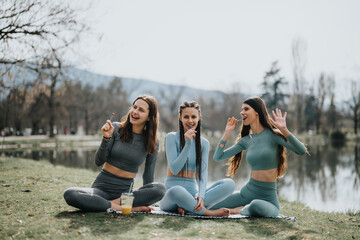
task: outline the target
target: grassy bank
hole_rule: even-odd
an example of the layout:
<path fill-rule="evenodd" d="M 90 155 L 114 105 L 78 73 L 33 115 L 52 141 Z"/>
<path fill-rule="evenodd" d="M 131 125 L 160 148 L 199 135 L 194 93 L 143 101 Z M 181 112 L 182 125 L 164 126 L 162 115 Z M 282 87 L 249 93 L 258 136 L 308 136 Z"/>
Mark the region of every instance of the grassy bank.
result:
<path fill-rule="evenodd" d="M 290 216 L 296 216 L 297 221 L 251 218 L 253 219 L 223 220 L 198 220 L 187 217 L 180 217 L 138 214 L 130 216 L 121 216 L 104 213 L 86 213 L 67 206 L 62 197 L 63 190 L 71 186 L 77 186 L 88 187 L 92 182 L 97 174 L 89 170 L 67 168 L 59 166 L 54 166 L 45 161 L 36 162 L 31 160 L 8 158 L 0 158 L 0 187 L 1 191 L 0 208 L 0 239 L 70 239 L 74 238 L 81 239 L 215 239 L 266 239 L 270 238 L 279 239 L 360 239 L 360 214 L 325 213 L 311 210 L 299 203 L 289 202 L 281 200 L 282 214 Z"/>

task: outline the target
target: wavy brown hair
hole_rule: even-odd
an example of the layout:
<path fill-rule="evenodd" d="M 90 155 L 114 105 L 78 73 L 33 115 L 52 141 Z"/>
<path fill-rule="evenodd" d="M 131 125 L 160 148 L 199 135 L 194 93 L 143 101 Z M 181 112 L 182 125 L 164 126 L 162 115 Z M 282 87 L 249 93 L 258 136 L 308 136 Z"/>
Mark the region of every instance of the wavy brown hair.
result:
<path fill-rule="evenodd" d="M 121 122 L 119 128 L 120 138 L 125 142 L 129 142 L 132 137 L 132 125 L 130 121 L 130 111 L 135 102 L 140 99 L 145 101 L 149 107 L 149 120 L 146 122 L 143 133 L 145 137 L 145 141 L 144 144 L 148 154 L 152 154 L 157 152 L 157 131 L 159 123 L 159 118 L 158 107 L 156 99 L 152 96 L 148 95 L 140 95 L 133 101 L 132 105 L 129 109 L 127 114 L 123 118 L 122 116 Z"/>
<path fill-rule="evenodd" d="M 276 127 L 270 122 L 269 117 L 270 117 L 268 111 L 264 102 L 260 97 L 253 97 L 245 100 L 244 103 L 249 100 L 256 104 L 257 111 L 253 109 L 258 113 L 260 122 L 263 127 L 268 129 L 272 132 L 283 137 L 287 142 L 287 140 L 280 131 L 275 131 Z M 278 157 L 277 174 L 277 178 L 280 178 L 284 176 L 287 168 L 287 163 L 286 150 L 284 146 L 278 144 Z M 242 157 L 242 151 L 229 159 L 227 163 L 228 167 L 227 174 L 229 176 L 234 177 L 236 172 L 240 165 Z M 236 140 L 236 142 L 250 133 L 250 125 L 245 126 L 242 122 L 240 132 Z"/>
<path fill-rule="evenodd" d="M 202 159 L 201 150 L 201 118 L 200 118 L 197 125 L 196 129 L 196 135 L 195 140 L 196 146 L 196 170 L 199 180 L 201 180 L 201 163 Z M 179 115 L 181 116 L 183 109 L 188 108 L 194 108 L 198 110 L 199 116 L 201 116 L 201 112 L 200 107 L 198 103 L 194 101 L 189 102 L 185 101 L 180 105 L 179 110 Z M 181 150 L 182 150 L 185 144 L 184 129 L 183 123 L 181 122 L 179 117 L 180 140 L 180 144 Z"/>

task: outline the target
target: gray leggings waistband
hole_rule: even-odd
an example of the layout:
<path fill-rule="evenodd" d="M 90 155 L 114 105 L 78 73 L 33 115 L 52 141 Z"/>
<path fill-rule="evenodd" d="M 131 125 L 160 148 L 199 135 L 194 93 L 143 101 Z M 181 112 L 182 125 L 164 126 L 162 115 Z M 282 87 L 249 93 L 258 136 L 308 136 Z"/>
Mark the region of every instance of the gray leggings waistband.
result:
<path fill-rule="evenodd" d="M 125 178 L 114 175 L 107 171 L 103 169 L 102 169 L 98 176 L 96 178 L 93 184 L 92 183 L 92 188 L 96 188 L 106 192 L 114 198 L 114 199 L 120 197 L 121 193 L 129 190 L 130 187 L 134 180 L 134 179 Z"/>

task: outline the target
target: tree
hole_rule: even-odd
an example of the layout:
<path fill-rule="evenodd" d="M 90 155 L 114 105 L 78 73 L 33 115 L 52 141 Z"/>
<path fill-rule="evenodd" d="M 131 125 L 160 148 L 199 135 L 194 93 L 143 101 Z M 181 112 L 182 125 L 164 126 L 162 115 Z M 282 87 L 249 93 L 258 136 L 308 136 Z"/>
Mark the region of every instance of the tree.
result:
<path fill-rule="evenodd" d="M 63 124 L 64 130 L 66 129 L 66 132 L 70 132 L 74 133 L 78 127 L 79 121 L 82 117 L 81 111 L 82 103 L 81 99 L 82 97 L 82 90 L 83 86 L 82 86 L 81 82 L 75 81 L 77 82 L 65 80 L 64 84 L 60 88 L 61 93 L 62 91 L 61 104 L 65 108 L 65 113 L 62 120 Z"/>
<path fill-rule="evenodd" d="M 359 115 L 358 117 L 360 102 L 360 92 L 358 88 L 358 82 L 357 82 L 353 80 L 351 82 L 351 95 L 350 100 L 347 101 L 347 103 L 350 108 L 352 113 L 352 117 L 354 124 L 354 132 L 356 135 L 358 131 L 358 127 Z"/>
<path fill-rule="evenodd" d="M 98 88 L 96 91 L 95 98 L 91 99 L 88 97 L 84 100 L 93 104 L 87 106 L 89 107 L 90 117 L 89 121 L 93 122 L 92 118 L 93 119 L 97 119 L 101 122 L 97 123 L 101 126 L 95 126 L 98 130 L 106 120 L 110 118 L 111 113 L 115 113 L 116 115 L 113 121 L 119 121 L 121 117 L 127 113 L 129 105 L 127 92 L 125 91 L 123 86 L 122 79 L 115 76 L 110 83 L 106 88 Z"/>
<path fill-rule="evenodd" d="M 319 134 L 320 132 L 321 119 L 323 115 L 323 111 L 325 100 L 327 96 L 328 93 L 329 79 L 325 74 L 326 73 L 321 73 L 317 83 L 317 97 L 315 98 L 316 116 L 315 123 L 316 121 L 316 133 Z"/>
<path fill-rule="evenodd" d="M 10 66 L 18 66 L 33 70 L 39 75 L 38 81 L 48 87 L 48 91 L 42 97 L 46 96 L 48 101 L 50 135 L 52 138 L 55 119 L 55 104 L 56 86 L 61 79 L 62 69 L 66 66 L 65 61 L 61 58 L 74 42 L 80 39 L 80 35 L 88 29 L 86 25 L 79 20 L 80 13 L 83 9 L 76 9 L 71 6 L 70 1 L 50 0 L 2 0 L 0 7 L 0 63 L 6 66 L 0 68 L 1 76 L 12 70 Z M 6 82 L 6 78 L 0 78 L 0 86 L 4 89 L 10 89 L 9 82 Z"/>
<path fill-rule="evenodd" d="M 4 90 L 2 92 L 4 97 L 2 100 L 2 113 L 3 119 L 1 125 L 3 130 L 3 127 L 13 127 L 16 131 L 20 132 L 22 130 L 23 124 L 26 119 L 26 115 L 27 109 L 29 105 L 29 94 L 31 91 L 31 82 L 27 81 L 26 77 L 26 73 L 23 72 L 22 69 L 17 69 L 17 71 L 9 72 L 6 75 L 7 80 L 9 83 L 10 89 Z"/>
<path fill-rule="evenodd" d="M 308 131 L 312 129 L 316 120 L 316 98 L 314 94 L 314 90 L 311 86 L 310 91 L 310 93 L 309 94 L 305 96 L 304 103 L 304 117 L 305 129 Z"/>
<path fill-rule="evenodd" d="M 307 48 L 305 40 L 301 39 L 302 38 L 298 38 L 293 41 L 292 48 L 292 56 L 293 74 L 294 78 L 293 95 L 295 102 L 295 111 L 296 127 L 298 132 L 302 132 L 304 127 L 303 114 L 304 108 L 305 86 L 305 76 L 304 76 L 306 64 L 306 50 Z"/>
<path fill-rule="evenodd" d="M 164 92 L 166 91 L 161 90 L 160 93 L 160 98 L 162 98 L 164 103 L 159 102 L 159 111 L 161 118 L 160 117 L 161 120 L 162 130 L 167 131 L 172 131 L 177 128 L 178 124 L 178 121 L 174 121 L 174 119 L 178 119 L 178 110 L 180 103 L 185 87 L 170 86 L 170 87 L 169 91 Z"/>
<path fill-rule="evenodd" d="M 38 89 L 36 91 L 36 86 L 33 91 L 32 103 L 30 105 L 27 115 L 31 121 L 32 135 L 36 135 L 39 134 L 41 126 L 45 125 L 45 121 L 47 120 L 48 106 L 47 97 L 44 92 Z"/>
<path fill-rule="evenodd" d="M 333 76 L 330 76 L 329 79 L 328 86 L 328 90 L 330 101 L 329 109 L 328 110 L 326 116 L 327 114 L 327 118 L 328 126 L 332 129 L 338 128 L 337 127 L 338 114 L 337 112 L 335 104 L 335 80 Z"/>
<path fill-rule="evenodd" d="M 269 110 L 271 110 L 277 108 L 281 108 L 285 107 L 285 98 L 289 97 L 289 95 L 282 92 L 282 86 L 287 84 L 287 83 L 284 78 L 279 75 L 280 70 L 281 69 L 277 67 L 277 61 L 276 61 L 272 63 L 270 70 L 265 73 L 264 80 L 262 84 L 264 92 L 261 97 L 263 98 Z"/>
<path fill-rule="evenodd" d="M 24 63 L 30 59 L 33 59 L 49 52 L 49 50 L 63 48 L 72 44 L 78 39 L 80 33 L 87 29 L 86 25 L 79 21 L 79 14 L 82 10 L 73 8 L 70 4 L 70 1 L 50 0 L 2 0 L 0 7 L 1 16 L 0 17 L 0 40 L 1 44 L 0 59 L 0 63 L 14 64 L 19 63 Z"/>
<path fill-rule="evenodd" d="M 57 50 L 53 50 L 48 55 L 43 57 L 40 63 L 35 64 L 35 66 L 31 68 L 39 74 L 39 79 L 40 85 L 46 86 L 47 92 L 46 96 L 47 98 L 48 106 L 49 134 L 51 138 L 55 136 L 54 128 L 55 124 L 55 105 L 56 87 L 58 83 L 61 79 L 62 71 L 62 61 L 57 54 Z"/>

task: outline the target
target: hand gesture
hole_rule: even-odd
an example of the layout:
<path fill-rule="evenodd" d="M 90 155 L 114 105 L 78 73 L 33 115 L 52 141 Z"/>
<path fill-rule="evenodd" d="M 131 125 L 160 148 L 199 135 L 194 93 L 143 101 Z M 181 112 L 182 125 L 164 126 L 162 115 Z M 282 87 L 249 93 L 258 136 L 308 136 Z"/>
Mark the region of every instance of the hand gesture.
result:
<path fill-rule="evenodd" d="M 196 200 L 198 200 L 198 202 L 194 209 L 195 212 L 199 212 L 202 211 L 203 207 L 204 209 L 204 199 L 202 198 L 198 198 L 198 194 L 196 194 L 195 199 Z"/>
<path fill-rule="evenodd" d="M 101 129 L 102 133 L 105 138 L 109 138 L 111 137 L 114 130 L 114 127 L 112 125 L 110 120 L 107 120 L 105 124 L 103 125 Z"/>
<path fill-rule="evenodd" d="M 195 139 L 197 131 L 196 132 L 195 128 L 192 128 L 187 131 L 186 132 L 184 135 L 185 139 L 190 139 L 188 140 Z"/>
<path fill-rule="evenodd" d="M 289 136 L 290 134 L 287 128 L 286 124 L 286 120 L 287 112 L 284 113 L 284 116 L 282 116 L 282 113 L 280 109 L 276 108 L 276 112 L 275 113 L 273 109 L 272 113 L 274 118 L 274 121 L 271 117 L 270 119 L 271 123 L 278 129 L 282 132 L 285 137 Z"/>
<path fill-rule="evenodd" d="M 238 122 L 236 118 L 232 117 L 233 118 L 228 118 L 227 123 L 225 130 L 225 132 L 230 133 L 235 130 L 236 126 L 237 126 L 237 122 Z"/>

